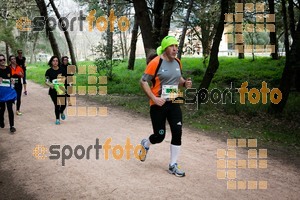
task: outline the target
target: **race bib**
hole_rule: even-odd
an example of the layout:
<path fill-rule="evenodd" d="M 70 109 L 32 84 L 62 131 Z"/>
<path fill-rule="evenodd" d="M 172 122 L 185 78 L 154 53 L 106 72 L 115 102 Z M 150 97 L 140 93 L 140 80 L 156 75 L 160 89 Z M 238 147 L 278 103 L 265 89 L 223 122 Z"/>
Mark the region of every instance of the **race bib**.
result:
<path fill-rule="evenodd" d="M 54 84 L 63 84 L 64 82 L 62 78 L 56 78 L 58 79 L 53 79 L 52 82 Z"/>
<path fill-rule="evenodd" d="M 162 92 L 161 97 L 167 99 L 174 99 L 178 97 L 178 85 L 163 85 L 162 88 Z"/>
<path fill-rule="evenodd" d="M 2 83 L 0 83 L 0 86 L 5 87 L 10 87 L 10 79 L 2 79 Z"/>
<path fill-rule="evenodd" d="M 18 79 L 19 80 L 18 78 L 12 78 L 14 79 L 14 83 L 17 84 L 19 83 Z"/>
<path fill-rule="evenodd" d="M 53 79 L 52 82 L 54 84 L 59 84 L 59 83 L 58 79 Z"/>

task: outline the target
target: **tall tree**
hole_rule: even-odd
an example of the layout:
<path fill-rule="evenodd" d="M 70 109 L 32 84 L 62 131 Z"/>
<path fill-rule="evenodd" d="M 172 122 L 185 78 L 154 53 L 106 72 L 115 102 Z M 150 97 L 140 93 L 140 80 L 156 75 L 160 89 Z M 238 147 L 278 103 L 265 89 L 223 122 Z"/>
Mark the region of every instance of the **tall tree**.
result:
<path fill-rule="evenodd" d="M 286 60 L 284 70 L 280 82 L 279 89 L 282 93 L 282 97 L 281 101 L 277 104 L 271 104 L 270 111 L 271 112 L 279 113 L 282 112 L 287 102 L 292 85 L 295 78 L 296 73 L 299 73 L 300 67 L 300 15 L 297 23 L 297 27 L 295 26 L 294 11 L 290 6 L 294 7 L 294 2 L 289 0 L 289 18 L 287 17 L 286 4 L 286 0 L 282 0 L 282 14 L 284 23 L 285 35 L 285 42 Z M 292 38 L 292 43 L 291 47 L 289 46 L 288 21 L 290 21 L 290 30 Z"/>
<path fill-rule="evenodd" d="M 161 34 L 161 30 L 160 32 L 162 25 L 163 16 L 164 10 L 164 0 L 154 0 L 154 3 L 152 13 L 152 17 L 151 21 L 153 21 L 153 37 L 154 41 L 159 42 L 160 40 Z M 158 42 L 156 45 L 159 46 Z"/>
<path fill-rule="evenodd" d="M 141 30 L 143 41 L 146 57 L 151 50 L 151 49 L 155 49 L 156 47 L 155 43 L 158 41 L 155 41 L 153 37 L 154 37 L 153 32 L 152 23 L 149 16 L 149 12 L 146 1 L 144 0 L 133 0 L 133 3 L 136 15 L 138 20 L 137 21 Z"/>
<path fill-rule="evenodd" d="M 220 5 L 219 7 L 220 2 L 217 0 L 195 0 L 195 5 L 192 10 L 191 22 L 192 30 L 191 32 L 201 41 L 202 47 L 202 54 L 204 58 L 207 58 L 210 53 L 211 45 L 217 29 L 218 22 L 218 18 L 220 11 Z"/>
<path fill-rule="evenodd" d="M 108 26 L 106 32 L 107 39 L 106 50 L 106 59 L 108 60 L 112 60 L 113 56 L 113 31 L 110 30 L 115 28 L 114 27 L 113 24 L 111 28 L 111 23 L 108 23 Z M 110 14 L 110 11 L 112 7 L 111 2 L 111 0 L 108 0 L 107 5 L 107 16 L 111 15 Z"/>
<path fill-rule="evenodd" d="M 162 24 L 161 29 L 159 41 L 161 41 L 164 37 L 168 35 L 170 26 L 171 18 L 171 17 L 173 13 L 173 9 L 175 4 L 175 0 L 165 0 L 164 5 L 164 12 L 162 20 Z"/>
<path fill-rule="evenodd" d="M 200 103 L 203 99 L 202 100 L 203 95 L 207 95 L 203 89 L 208 89 L 209 86 L 219 66 L 218 56 L 220 44 L 224 29 L 225 12 L 226 13 L 228 13 L 228 0 L 221 0 L 221 11 L 217 28 L 216 33 L 213 40 L 213 43 L 210 55 L 208 67 L 205 73 L 202 81 L 199 87 L 198 91 L 198 103 Z"/>
<path fill-rule="evenodd" d="M 134 23 L 131 36 L 130 53 L 128 63 L 128 69 L 130 70 L 134 70 L 134 66 L 136 50 L 136 46 L 138 34 L 138 27 L 139 27 L 137 22 L 138 20 L 137 21 L 137 17 L 138 16 L 134 15 Z"/>
<path fill-rule="evenodd" d="M 245 55 L 244 57 L 244 41 L 238 41 L 237 43 L 236 41 L 236 45 L 240 45 L 241 48 L 239 48 L 238 53 L 238 58 L 240 59 L 244 59 Z M 238 34 L 243 35 L 243 32 L 236 31 L 235 34 Z M 238 3 L 240 3 L 244 4 L 244 0 L 238 0 Z M 243 22 L 241 23 L 236 23 L 239 24 L 243 24 Z M 237 20 L 236 18 L 235 20 Z"/>
<path fill-rule="evenodd" d="M 65 37 L 68 45 L 69 53 L 70 51 L 71 60 L 72 64 L 76 66 L 76 60 L 73 46 L 69 33 L 67 29 L 67 27 L 65 23 L 61 17 L 61 16 L 53 0 L 50 0 L 50 3 L 56 16 L 59 21 L 59 25 L 64 32 Z"/>
<path fill-rule="evenodd" d="M 275 25 L 277 23 L 273 22 L 275 23 L 271 23 L 274 24 L 275 28 L 275 32 L 270 32 L 270 43 L 272 46 L 273 44 L 275 48 L 275 52 L 271 54 L 273 60 L 277 60 L 279 58 L 278 55 L 278 44 L 276 34 L 277 29 Z M 275 14 L 275 9 L 274 0 L 268 0 L 269 7 L 270 13 L 271 14 Z"/>
<path fill-rule="evenodd" d="M 178 59 L 181 59 L 181 56 L 183 48 L 185 38 L 187 30 L 187 29 L 189 22 L 191 12 L 193 7 L 194 1 L 195 0 L 189 0 L 189 2 L 188 6 L 187 11 L 183 25 L 183 27 L 181 35 L 178 49 L 179 49 L 177 56 Z"/>
<path fill-rule="evenodd" d="M 55 38 L 54 33 L 50 30 L 50 26 L 48 20 L 46 20 L 46 33 L 48 37 L 52 48 L 53 54 L 59 57 L 60 60 L 61 58 L 61 56 L 59 48 Z M 44 0 L 35 0 L 38 8 L 39 8 L 40 14 L 40 15 L 44 17 L 44 19 L 48 19 L 48 14 L 46 4 Z"/>
<path fill-rule="evenodd" d="M 155 25 L 154 27 L 152 26 L 153 22 L 150 17 L 150 11 L 147 2 L 144 0 L 133 0 L 134 9 L 137 16 L 139 26 L 141 30 L 143 41 L 146 57 L 148 57 L 159 44 L 161 39 L 162 38 L 167 35 L 170 27 L 170 22 L 173 11 L 173 9 L 175 4 L 175 0 L 170 0 L 154 1 L 154 3 L 159 3 L 159 5 L 163 5 L 163 12 L 162 17 L 154 16 L 155 20 L 159 20 L 154 23 Z M 161 6 L 154 5 L 152 13 L 161 13 Z M 160 32 L 159 37 L 160 38 L 157 38 L 158 32 Z M 154 10 L 154 8 L 158 9 L 160 10 Z M 161 24 L 160 28 L 159 24 Z M 152 33 L 157 33 L 155 34 Z"/>
<path fill-rule="evenodd" d="M 34 63 L 33 62 L 33 59 L 35 63 L 36 61 L 36 56 L 35 52 L 37 44 L 38 36 L 39 36 L 39 32 L 35 32 L 37 33 L 34 33 L 34 39 L 33 44 L 32 51 L 30 59 L 30 64 Z"/>

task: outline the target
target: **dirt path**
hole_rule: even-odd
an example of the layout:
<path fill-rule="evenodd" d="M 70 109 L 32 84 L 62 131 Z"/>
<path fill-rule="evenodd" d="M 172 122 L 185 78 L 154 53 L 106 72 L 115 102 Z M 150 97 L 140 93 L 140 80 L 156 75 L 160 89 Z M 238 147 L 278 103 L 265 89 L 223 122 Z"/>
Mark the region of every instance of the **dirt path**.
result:
<path fill-rule="evenodd" d="M 267 160 L 267 168 L 261 169 L 233 168 L 228 170 L 236 171 L 236 177 L 235 181 L 267 181 L 267 189 L 249 189 L 251 186 L 250 182 L 246 189 L 227 189 L 226 179 L 217 179 L 217 149 L 227 149 L 227 144 L 187 129 L 183 130 L 183 146 L 180 158 L 180 163 L 187 175 L 183 179 L 167 173 L 167 169 L 169 158 L 170 131 L 167 131 L 167 136 L 164 142 L 159 145 L 151 146 L 146 162 L 142 163 L 133 157 L 131 152 L 131 159 L 125 160 L 125 154 L 121 160 L 115 160 L 110 149 L 108 161 L 104 159 L 104 149 L 100 150 L 99 158 L 97 161 L 94 147 L 90 151 L 90 160 L 84 159 L 78 160 L 74 156 L 65 162 L 65 166 L 62 166 L 62 159 L 52 160 L 37 160 L 32 154 L 36 145 L 43 145 L 48 148 L 48 154 L 51 145 L 60 145 L 60 153 L 64 145 L 70 145 L 73 149 L 78 145 L 82 145 L 86 151 L 89 145 L 95 145 L 97 137 L 101 146 L 108 138 L 112 138 L 111 144 L 112 148 L 118 144 L 124 146 L 128 137 L 133 146 L 139 145 L 140 140 L 152 132 L 150 120 L 136 117 L 113 108 L 108 108 L 108 115 L 104 117 L 69 117 L 59 126 L 54 125 L 54 115 L 52 102 L 47 94 L 47 89 L 29 81 L 29 96 L 23 96 L 22 108 L 23 116 L 16 116 L 15 121 L 17 132 L 13 135 L 9 134 L 7 116 L 5 121 L 6 127 L 0 130 L 0 199 L 136 199 L 140 198 L 147 199 L 299 199 L 300 195 L 299 187 L 300 183 L 299 168 L 280 162 L 269 157 L 265 159 L 258 158 L 255 160 Z M 247 149 L 237 148 L 236 160 L 247 159 Z M 78 105 L 97 106 L 93 103 L 77 100 Z M 263 144 L 258 144 L 257 148 L 251 149 L 264 149 Z M 265 187 L 265 182 L 256 182 L 261 184 L 260 187 Z M 234 172 L 229 171 L 229 176 L 234 176 Z M 237 186 L 242 188 L 242 182 Z M 82 154 L 79 149 L 78 154 Z"/>

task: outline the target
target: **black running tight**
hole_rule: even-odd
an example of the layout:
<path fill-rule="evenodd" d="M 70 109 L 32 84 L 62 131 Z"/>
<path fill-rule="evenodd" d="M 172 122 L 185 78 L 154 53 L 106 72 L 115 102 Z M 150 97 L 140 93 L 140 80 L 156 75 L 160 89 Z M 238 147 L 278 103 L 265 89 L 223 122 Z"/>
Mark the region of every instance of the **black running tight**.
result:
<path fill-rule="evenodd" d="M 60 118 L 60 114 L 63 113 L 66 107 L 66 97 L 64 96 L 58 96 L 55 94 L 50 94 L 50 96 L 54 104 L 55 108 L 55 113 L 56 119 L 59 119 Z"/>
<path fill-rule="evenodd" d="M 22 89 L 22 84 L 15 84 L 15 89 L 17 94 L 17 98 L 16 109 L 18 112 L 20 109 L 21 103 Z"/>
<path fill-rule="evenodd" d="M 182 126 L 182 114 L 181 110 L 180 105 L 176 103 L 172 103 L 172 101 L 168 101 L 162 106 L 152 105 L 150 108 L 150 114 L 154 133 L 149 137 L 150 142 L 153 144 L 162 142 L 164 140 L 166 132 L 166 120 L 168 120 L 170 126 L 172 137 L 171 144 L 179 146 L 180 144 L 181 146 Z"/>
<path fill-rule="evenodd" d="M 6 104 L 8 112 L 9 118 L 10 127 L 13 127 L 14 125 L 14 120 L 13 105 L 14 101 L 9 101 L 5 102 L 0 102 L 0 122 L 4 122 L 4 115 L 5 111 L 6 107 L 5 109 L 5 104 Z"/>

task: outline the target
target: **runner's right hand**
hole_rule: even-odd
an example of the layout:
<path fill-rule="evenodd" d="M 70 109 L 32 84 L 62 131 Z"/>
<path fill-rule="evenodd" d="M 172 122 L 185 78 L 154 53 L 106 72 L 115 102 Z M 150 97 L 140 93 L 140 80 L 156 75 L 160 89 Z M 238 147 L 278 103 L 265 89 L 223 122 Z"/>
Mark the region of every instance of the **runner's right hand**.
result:
<path fill-rule="evenodd" d="M 164 105 L 164 104 L 166 101 L 164 98 L 156 97 L 155 96 L 154 100 L 153 100 L 156 105 L 160 106 Z"/>

